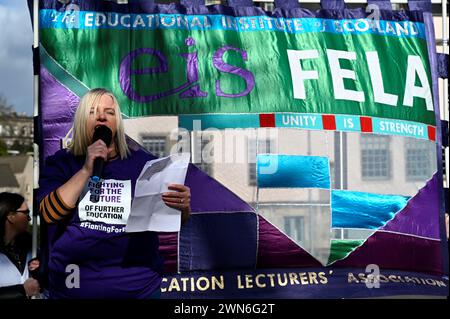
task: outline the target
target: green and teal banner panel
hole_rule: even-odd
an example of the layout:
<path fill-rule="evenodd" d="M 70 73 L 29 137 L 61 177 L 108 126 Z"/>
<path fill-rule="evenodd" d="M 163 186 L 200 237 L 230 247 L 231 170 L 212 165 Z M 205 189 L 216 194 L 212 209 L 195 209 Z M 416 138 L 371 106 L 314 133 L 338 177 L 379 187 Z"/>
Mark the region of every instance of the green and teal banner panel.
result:
<path fill-rule="evenodd" d="M 41 61 L 53 75 L 79 97 L 89 88 L 109 87 L 118 97 L 122 112 L 128 117 L 159 115 L 208 115 L 227 122 L 223 115 L 233 114 L 233 127 L 260 127 L 268 124 L 269 119 L 258 119 L 257 114 L 271 114 L 274 127 L 294 127 L 314 129 L 369 130 L 389 134 L 407 134 L 428 139 L 435 123 L 430 65 L 427 46 L 425 25 L 419 15 L 408 11 L 400 13 L 384 12 L 377 18 L 360 11 L 345 10 L 343 14 L 332 16 L 323 11 L 318 13 L 296 10 L 267 13 L 256 7 L 234 8 L 221 6 L 193 7 L 184 13 L 176 5 L 156 5 L 149 1 L 137 1 L 125 6 L 112 3 L 99 5 L 96 1 L 73 1 L 71 7 L 59 5 L 57 1 L 44 1 L 40 13 Z M 181 124 L 189 127 L 182 118 Z"/>

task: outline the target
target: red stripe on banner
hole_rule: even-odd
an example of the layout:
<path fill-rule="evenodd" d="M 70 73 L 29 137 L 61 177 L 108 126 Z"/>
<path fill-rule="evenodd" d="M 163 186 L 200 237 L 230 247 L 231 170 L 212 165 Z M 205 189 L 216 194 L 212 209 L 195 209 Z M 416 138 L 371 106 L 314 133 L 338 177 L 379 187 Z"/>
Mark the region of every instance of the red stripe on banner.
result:
<path fill-rule="evenodd" d="M 260 123 L 260 127 L 275 127 L 275 114 L 260 114 L 259 117 Z"/>
<path fill-rule="evenodd" d="M 333 115 L 322 115 L 323 129 L 328 130 L 336 130 L 336 125 L 335 116 Z"/>
<path fill-rule="evenodd" d="M 361 131 L 364 132 L 373 132 L 372 123 L 372 119 L 369 117 L 360 117 Z"/>
<path fill-rule="evenodd" d="M 428 126 L 428 138 L 431 140 L 436 141 L 436 128 L 432 126 Z"/>

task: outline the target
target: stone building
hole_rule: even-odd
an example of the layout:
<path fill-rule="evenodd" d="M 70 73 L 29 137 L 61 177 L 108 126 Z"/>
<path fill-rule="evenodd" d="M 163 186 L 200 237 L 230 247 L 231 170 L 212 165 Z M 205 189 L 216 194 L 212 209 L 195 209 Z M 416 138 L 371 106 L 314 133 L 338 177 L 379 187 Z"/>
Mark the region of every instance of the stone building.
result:
<path fill-rule="evenodd" d="M 4 113 L 0 115 L 0 138 L 7 146 L 9 151 L 13 151 L 15 150 L 20 152 L 31 149 L 33 142 L 33 118 L 22 114 L 17 114 L 14 112 L 10 113 Z"/>

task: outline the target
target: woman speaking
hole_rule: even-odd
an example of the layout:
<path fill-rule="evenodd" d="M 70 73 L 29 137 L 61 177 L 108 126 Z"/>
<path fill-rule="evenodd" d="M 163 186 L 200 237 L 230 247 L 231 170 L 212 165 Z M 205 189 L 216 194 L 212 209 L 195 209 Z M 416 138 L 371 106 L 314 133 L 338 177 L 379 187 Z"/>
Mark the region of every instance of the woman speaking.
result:
<path fill-rule="evenodd" d="M 73 138 L 67 150 L 59 150 L 52 156 L 48 157 L 39 182 L 40 186 L 38 198 L 42 217 L 48 225 L 49 255 L 48 265 L 49 281 L 49 297 L 58 299 L 63 298 L 122 298 L 144 299 L 159 298 L 162 268 L 162 260 L 158 252 L 158 238 L 155 232 L 128 233 L 124 231 L 130 212 L 136 181 L 145 163 L 154 158 L 142 150 L 132 150 L 127 147 L 121 113 L 116 99 L 112 93 L 104 89 L 93 89 L 83 96 L 78 106 L 73 123 Z M 168 191 L 161 196 L 166 205 L 181 211 L 182 221 L 186 220 L 190 213 L 190 191 L 188 187 L 180 184 L 171 184 Z M 102 181 L 98 183 L 92 180 L 96 159 L 103 160 Z M 105 125 L 110 131 L 111 136 L 110 143 L 103 138 L 94 138 L 95 132 Z"/>

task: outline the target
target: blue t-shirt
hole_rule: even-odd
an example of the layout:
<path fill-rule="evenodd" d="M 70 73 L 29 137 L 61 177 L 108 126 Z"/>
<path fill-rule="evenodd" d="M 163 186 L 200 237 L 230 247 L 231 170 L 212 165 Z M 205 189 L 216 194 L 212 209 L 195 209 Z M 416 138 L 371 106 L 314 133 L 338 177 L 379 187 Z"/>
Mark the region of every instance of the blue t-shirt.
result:
<path fill-rule="evenodd" d="M 130 156 L 124 160 L 118 159 L 105 163 L 102 184 L 94 184 L 89 181 L 81 194 L 73 213 L 67 219 L 48 226 L 48 249 L 49 290 L 51 298 L 131 298 L 136 299 L 149 298 L 161 285 L 162 260 L 157 249 L 159 245 L 157 232 L 124 233 L 124 229 L 130 210 L 136 181 L 145 163 L 155 158 L 141 150 L 132 151 Z M 39 183 L 38 201 L 65 183 L 83 167 L 85 156 L 77 157 L 65 150 L 61 150 L 47 158 Z M 79 289 L 76 276 L 79 269 Z"/>

